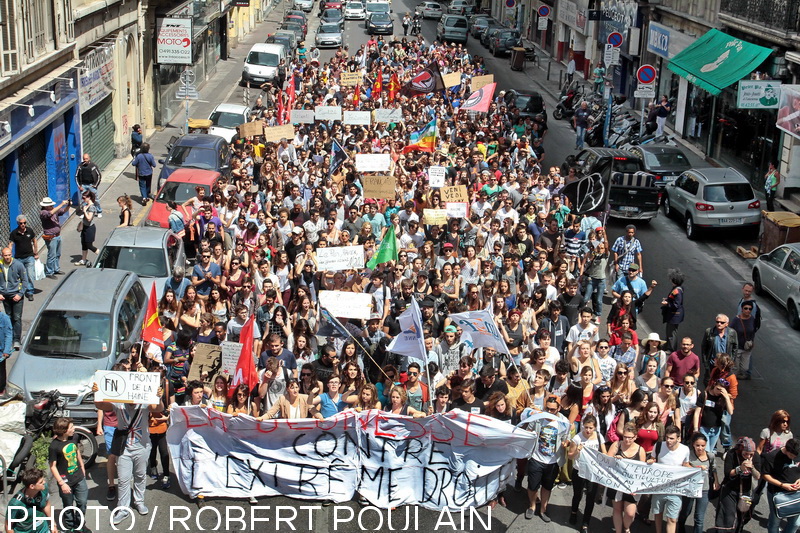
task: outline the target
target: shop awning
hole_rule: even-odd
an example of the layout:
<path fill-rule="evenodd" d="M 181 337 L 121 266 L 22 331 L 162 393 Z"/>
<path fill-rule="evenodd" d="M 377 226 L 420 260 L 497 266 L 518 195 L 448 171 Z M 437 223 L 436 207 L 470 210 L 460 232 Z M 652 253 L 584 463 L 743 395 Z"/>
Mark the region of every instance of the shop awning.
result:
<path fill-rule="evenodd" d="M 745 77 L 758 68 L 772 50 L 736 38 L 718 30 L 712 29 L 674 57 L 667 66 L 670 70 L 712 94 L 717 95 L 725 88 Z"/>

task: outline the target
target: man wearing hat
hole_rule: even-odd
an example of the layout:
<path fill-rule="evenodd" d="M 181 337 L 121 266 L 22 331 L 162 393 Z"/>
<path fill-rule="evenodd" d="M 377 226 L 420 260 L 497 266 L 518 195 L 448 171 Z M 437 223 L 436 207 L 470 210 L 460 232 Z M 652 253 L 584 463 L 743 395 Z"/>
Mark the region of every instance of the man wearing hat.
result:
<path fill-rule="evenodd" d="M 61 246 L 61 228 L 60 217 L 68 212 L 69 206 L 69 200 L 64 200 L 58 205 L 49 197 L 45 197 L 40 203 L 40 218 L 43 229 L 43 239 L 47 247 L 47 260 L 45 264 L 45 273 L 49 279 L 56 279 L 55 274 L 65 274 L 60 268 Z"/>
<path fill-rule="evenodd" d="M 627 272 L 616 281 L 612 288 L 612 293 L 614 298 L 620 298 L 622 292 L 629 289 L 635 293 L 635 299 L 641 298 L 648 289 L 647 284 L 639 275 L 640 269 L 639 265 L 636 263 L 630 263 L 627 268 Z"/>

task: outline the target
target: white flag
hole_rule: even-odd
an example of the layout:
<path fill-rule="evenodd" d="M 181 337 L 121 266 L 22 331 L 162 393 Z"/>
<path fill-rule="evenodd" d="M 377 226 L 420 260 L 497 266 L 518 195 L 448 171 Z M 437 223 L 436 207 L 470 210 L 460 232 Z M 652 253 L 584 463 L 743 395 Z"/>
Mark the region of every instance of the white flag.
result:
<path fill-rule="evenodd" d="M 415 299 L 412 299 L 411 305 L 398 317 L 398 321 L 403 331 L 395 337 L 389 345 L 387 350 L 394 353 L 408 356 L 421 362 L 427 369 L 426 360 L 427 351 L 425 347 L 421 316 L 419 307 Z"/>
<path fill-rule="evenodd" d="M 450 315 L 451 320 L 463 329 L 462 338 L 467 335 L 471 340 L 472 344 L 474 348 L 485 347 L 494 348 L 498 353 L 505 354 L 509 353 L 506 343 L 494 322 L 492 314 L 488 309 L 467 312 Z"/>

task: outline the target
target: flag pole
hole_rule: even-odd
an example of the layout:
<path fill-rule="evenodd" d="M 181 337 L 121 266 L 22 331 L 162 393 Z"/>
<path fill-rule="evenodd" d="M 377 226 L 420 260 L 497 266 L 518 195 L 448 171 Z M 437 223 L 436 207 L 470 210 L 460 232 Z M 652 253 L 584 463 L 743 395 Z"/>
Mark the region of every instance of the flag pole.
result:
<path fill-rule="evenodd" d="M 338 324 L 339 328 L 335 328 L 338 330 L 340 328 L 356 343 L 375 365 L 379 370 L 387 379 L 391 379 L 389 377 L 375 360 L 367 349 L 354 337 L 350 331 L 341 324 L 338 320 L 330 311 L 326 309 L 326 310 L 330 316 L 331 320 Z"/>

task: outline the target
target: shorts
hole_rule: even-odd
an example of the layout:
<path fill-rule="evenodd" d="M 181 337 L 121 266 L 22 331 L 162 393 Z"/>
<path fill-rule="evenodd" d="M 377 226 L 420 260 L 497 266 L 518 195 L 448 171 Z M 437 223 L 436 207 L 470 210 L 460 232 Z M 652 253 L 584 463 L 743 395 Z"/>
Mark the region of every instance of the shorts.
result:
<path fill-rule="evenodd" d="M 620 491 L 616 491 L 614 498 L 614 502 L 638 503 L 637 497 L 631 494 L 624 493 Z"/>
<path fill-rule="evenodd" d="M 651 509 L 653 514 L 663 514 L 664 519 L 665 518 L 676 520 L 678 519 L 682 505 L 682 498 L 677 495 L 662 494 L 658 495 L 654 495 L 652 499 L 652 505 Z"/>
<path fill-rule="evenodd" d="M 529 459 L 527 467 L 528 483 L 528 490 L 535 491 L 541 487 L 546 490 L 552 490 L 559 471 L 559 467 L 557 463 L 545 464 L 539 462 L 533 459 Z"/>
<path fill-rule="evenodd" d="M 104 426 L 103 429 L 106 449 L 106 453 L 108 456 L 111 445 L 115 429 L 115 427 L 108 426 Z"/>

